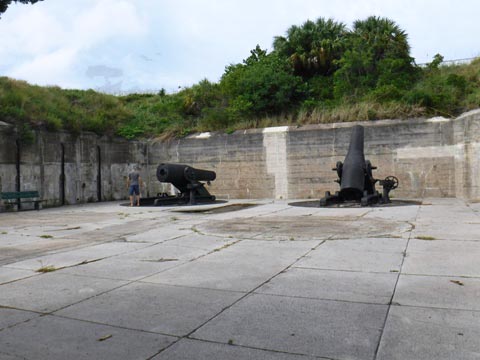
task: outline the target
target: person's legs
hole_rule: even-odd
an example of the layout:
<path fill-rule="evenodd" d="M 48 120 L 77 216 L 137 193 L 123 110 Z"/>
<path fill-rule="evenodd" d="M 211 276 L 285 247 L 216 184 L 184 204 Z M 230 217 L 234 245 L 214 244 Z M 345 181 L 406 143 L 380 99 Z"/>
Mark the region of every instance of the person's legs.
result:
<path fill-rule="evenodd" d="M 133 206 L 134 191 L 134 187 L 131 185 L 128 190 L 130 202 L 130 206 Z"/>
<path fill-rule="evenodd" d="M 136 185 L 134 190 L 136 198 L 136 205 L 139 206 L 140 206 L 140 192 L 139 187 L 140 186 Z"/>

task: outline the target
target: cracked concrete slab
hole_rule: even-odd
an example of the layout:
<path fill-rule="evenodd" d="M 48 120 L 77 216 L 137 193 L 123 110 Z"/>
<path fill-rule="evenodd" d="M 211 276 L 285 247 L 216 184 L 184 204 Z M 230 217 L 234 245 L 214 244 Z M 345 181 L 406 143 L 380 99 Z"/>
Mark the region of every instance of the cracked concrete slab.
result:
<path fill-rule="evenodd" d="M 459 276 L 480 277 L 480 263 L 479 259 L 480 249 L 480 242 L 464 241 L 463 242 L 446 240 L 439 241 L 431 240 L 422 240 L 412 239 L 410 241 L 403 268 L 403 273 L 407 274 L 428 275 Z"/>
<path fill-rule="evenodd" d="M 183 336 L 194 330 L 226 307 L 230 305 L 244 295 L 241 293 L 192 288 L 146 283 L 135 283 L 120 288 L 71 306 L 56 313 L 57 315 L 115 326 L 125 327 L 133 329 L 178 336 Z"/>
<path fill-rule="evenodd" d="M 364 216 L 365 218 L 380 219 L 388 220 L 396 222 L 400 221 L 409 222 L 415 222 L 417 215 L 417 211 L 420 206 L 418 205 L 408 205 L 406 206 L 402 206 L 396 207 L 394 211 L 391 211 L 390 208 L 383 208 L 381 207 L 373 208 Z"/>
<path fill-rule="evenodd" d="M 40 316 L 38 313 L 10 308 L 0 307 L 0 331 L 6 328 L 22 323 L 26 321 L 34 318 Z"/>
<path fill-rule="evenodd" d="M 127 282 L 73 276 L 52 272 L 29 278 L 20 280 L 2 285 L 0 293 L 0 306 L 6 306 L 19 309 L 43 312 L 50 312 L 91 297 L 103 292 L 125 284 Z"/>
<path fill-rule="evenodd" d="M 75 266 L 64 269 L 60 272 L 63 274 L 110 279 L 114 280 L 135 281 L 153 275 L 184 263 L 184 262 L 174 258 L 157 258 L 149 260 L 144 260 L 114 257 L 93 262 L 79 266 Z"/>
<path fill-rule="evenodd" d="M 294 262 L 319 243 L 314 241 L 289 243 L 283 242 L 255 241 L 242 241 L 219 248 L 206 256 L 194 262 L 186 263 L 153 276 L 144 279 L 141 281 L 165 284 L 248 292 L 252 290 Z"/>
<path fill-rule="evenodd" d="M 235 305 L 192 334 L 193 338 L 219 342 L 226 344 L 230 342 L 243 346 L 338 359 L 346 358 L 367 359 L 372 359 L 375 352 L 375 345 L 379 339 L 388 307 L 384 305 L 373 305 L 357 303 L 308 299 L 255 294 L 246 298 L 240 303 Z"/>
<path fill-rule="evenodd" d="M 456 359 L 472 360 L 480 358 L 480 312 L 398 306 L 393 306 L 390 310 L 384 333 L 377 357 L 378 360 L 439 360 Z"/>
<path fill-rule="evenodd" d="M 419 306 L 432 308 L 455 309 L 471 310 L 480 311 L 480 303 L 479 299 L 480 289 L 480 278 L 449 277 L 435 276 L 400 275 L 393 302 L 400 305 Z"/>
<path fill-rule="evenodd" d="M 294 267 L 279 275 L 255 291 L 256 293 L 296 297 L 300 295 L 303 297 L 327 300 L 338 300 L 371 303 L 374 304 L 387 304 L 390 302 L 398 274 L 367 273 L 361 272 L 340 271 L 297 268 Z"/>
<path fill-rule="evenodd" d="M 0 284 L 2 284 L 10 282 L 29 277 L 39 275 L 37 272 L 29 270 L 17 269 L 9 268 L 5 266 L 1 266 L 3 267 L 0 267 Z"/>
<path fill-rule="evenodd" d="M 250 203 L 257 206 L 246 208 L 236 206 L 225 212 L 213 213 L 208 209 L 225 205 L 185 207 L 147 208 L 125 207 L 115 202 L 2 214 L 0 221 L 0 359 L 116 358 L 193 359 L 372 359 L 478 359 L 480 343 L 478 332 L 480 281 L 478 262 L 480 251 L 480 206 L 455 199 L 426 199 L 419 204 L 366 208 L 327 208 L 290 206 L 285 200 L 237 200 L 228 204 Z"/>
<path fill-rule="evenodd" d="M 443 219 L 443 221 L 437 221 L 429 223 L 418 223 L 412 234 L 412 238 L 432 238 L 436 240 L 464 241 L 467 240 L 480 242 L 480 232 L 478 231 L 480 227 L 480 219 L 469 222 L 460 221 L 456 222 Z"/>
<path fill-rule="evenodd" d="M 193 232 L 191 228 L 185 227 L 180 227 L 176 224 L 169 225 L 165 226 L 159 224 L 152 229 L 135 233 L 136 234 L 129 235 L 125 237 L 125 240 L 129 242 L 138 242 L 159 243 L 168 240 L 187 235 L 191 235 Z"/>
<path fill-rule="evenodd" d="M 238 240 L 230 236 L 226 237 L 210 236 L 196 232 L 190 235 L 177 238 L 170 240 L 158 246 L 159 251 L 164 247 L 174 247 L 180 251 L 183 249 L 182 253 L 188 256 L 193 255 L 196 253 L 200 255 L 204 255 L 210 252 L 228 245 Z M 151 249 L 154 250 L 158 248 L 156 247 Z M 139 250 L 136 254 L 141 253 Z"/>
<path fill-rule="evenodd" d="M 52 316 L 43 316 L 2 331 L 0 338 L 1 348 L 0 352 L 26 359 L 62 360 L 67 359 L 146 359 L 153 356 L 176 340 L 176 338 L 172 337 L 86 322 Z"/>
<path fill-rule="evenodd" d="M 271 360 L 309 360 L 318 359 L 317 357 L 313 357 L 279 352 L 260 349 L 255 349 L 238 346 L 231 344 L 223 344 L 207 342 L 191 339 L 183 339 L 151 360 L 196 360 L 200 359 L 219 360 L 250 360 L 254 359 Z"/>
<path fill-rule="evenodd" d="M 394 273 L 399 272 L 403 259 L 403 251 L 407 243 L 406 239 L 396 238 L 387 239 L 381 238 L 338 240 L 327 241 L 317 248 L 296 264 L 297 267 L 312 268 L 327 270 L 338 270 L 353 271 Z"/>
<path fill-rule="evenodd" d="M 22 269 L 36 271 L 41 268 L 49 266 L 52 266 L 57 269 L 78 265 L 85 264 L 131 251 L 139 249 L 148 245 L 143 244 L 118 242 L 117 242 L 110 242 L 79 249 L 59 252 L 52 254 L 18 262 L 11 263 L 6 266 L 9 268 Z"/>

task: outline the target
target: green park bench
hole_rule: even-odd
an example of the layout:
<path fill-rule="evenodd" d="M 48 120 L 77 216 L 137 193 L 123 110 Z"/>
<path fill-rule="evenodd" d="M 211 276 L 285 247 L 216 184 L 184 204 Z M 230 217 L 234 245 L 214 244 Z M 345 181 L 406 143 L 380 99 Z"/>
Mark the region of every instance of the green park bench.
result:
<path fill-rule="evenodd" d="M 20 203 L 33 203 L 35 211 L 40 209 L 39 205 L 43 200 L 39 199 L 39 195 L 38 191 L 20 191 L 18 192 L 0 192 L 0 199 L 6 204 L 16 205 L 20 200 Z"/>

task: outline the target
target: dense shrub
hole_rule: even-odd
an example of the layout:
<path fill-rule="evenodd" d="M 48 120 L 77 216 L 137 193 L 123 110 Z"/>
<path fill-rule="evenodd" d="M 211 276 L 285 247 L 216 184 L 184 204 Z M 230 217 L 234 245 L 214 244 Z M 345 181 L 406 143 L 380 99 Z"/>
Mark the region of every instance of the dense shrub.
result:
<path fill-rule="evenodd" d="M 294 75 L 292 67 L 287 60 L 275 53 L 267 54 L 257 46 L 257 49 L 251 51 L 251 56 L 245 60 L 243 64 L 232 65 L 227 68 L 224 75 L 221 80 L 220 84 L 228 101 L 232 108 L 232 113 L 237 116 L 252 117 L 256 117 L 267 116 L 292 109 L 303 98 L 305 86 L 303 85 L 301 77 Z"/>

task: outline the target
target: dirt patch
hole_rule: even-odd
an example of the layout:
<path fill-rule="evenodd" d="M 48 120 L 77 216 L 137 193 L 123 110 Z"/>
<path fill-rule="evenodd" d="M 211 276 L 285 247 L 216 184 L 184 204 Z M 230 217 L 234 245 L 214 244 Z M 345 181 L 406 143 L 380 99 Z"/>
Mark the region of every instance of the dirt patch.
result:
<path fill-rule="evenodd" d="M 405 222 L 398 222 L 389 220 L 354 217 L 322 217 L 316 216 L 308 217 L 298 216 L 294 217 L 270 216 L 255 218 L 239 218 L 228 220 L 220 220 L 199 225 L 198 228 L 202 233 L 222 236 L 229 235 L 239 238 L 246 238 L 262 240 L 301 240 L 324 239 L 334 238 L 339 239 L 378 237 L 387 237 L 398 238 L 401 234 L 411 230 L 411 225 Z"/>

